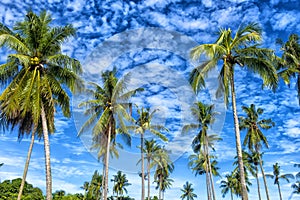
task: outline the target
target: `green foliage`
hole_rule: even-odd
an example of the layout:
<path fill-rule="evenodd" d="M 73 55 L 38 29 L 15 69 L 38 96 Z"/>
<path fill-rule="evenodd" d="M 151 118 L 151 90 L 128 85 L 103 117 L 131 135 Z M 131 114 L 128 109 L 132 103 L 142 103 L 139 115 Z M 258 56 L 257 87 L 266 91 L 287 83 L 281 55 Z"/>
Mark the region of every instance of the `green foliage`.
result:
<path fill-rule="evenodd" d="M 192 188 L 192 184 L 187 181 L 185 185 L 183 185 L 183 189 L 180 190 L 184 193 L 179 197 L 183 200 L 185 199 L 188 200 L 195 200 L 193 199 L 198 197 L 196 196 L 198 195 L 194 194 L 194 188 Z"/>
<path fill-rule="evenodd" d="M 18 194 L 20 186 L 22 179 L 20 178 L 16 179 L 14 179 L 10 181 L 11 180 L 6 180 L 1 183 L 0 184 L 0 200 L 13 200 L 17 199 Z M 41 189 L 37 188 L 38 187 L 33 187 L 33 185 L 26 182 L 25 183 L 25 184 L 23 192 L 22 200 L 39 200 L 44 199 Z"/>
<path fill-rule="evenodd" d="M 119 195 L 123 196 L 124 192 L 127 193 L 127 191 L 126 187 L 130 185 L 131 185 L 128 181 L 126 177 L 126 174 L 122 174 L 122 173 L 123 172 L 119 171 L 118 170 L 117 175 L 114 175 L 112 180 L 110 180 L 114 183 L 113 190 L 117 195 L 118 197 Z"/>

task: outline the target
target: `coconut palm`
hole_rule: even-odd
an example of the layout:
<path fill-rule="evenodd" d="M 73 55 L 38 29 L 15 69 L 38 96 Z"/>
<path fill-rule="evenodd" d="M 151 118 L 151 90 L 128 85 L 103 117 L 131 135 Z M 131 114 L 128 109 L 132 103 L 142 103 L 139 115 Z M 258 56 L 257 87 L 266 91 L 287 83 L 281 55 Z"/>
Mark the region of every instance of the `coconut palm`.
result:
<path fill-rule="evenodd" d="M 219 176 L 218 169 L 220 168 L 216 167 L 218 161 L 214 160 L 212 162 L 208 161 L 212 158 L 216 158 L 213 156 L 211 154 L 209 159 L 208 156 L 205 151 L 200 151 L 199 153 L 190 155 L 189 157 L 189 161 L 188 166 L 193 170 L 191 171 L 195 172 L 195 176 L 205 174 L 206 176 L 206 180 L 207 198 L 208 200 L 211 199 L 211 191 L 210 174 L 215 176 Z M 210 163 L 211 173 L 209 170 L 208 166 L 209 164 L 207 163 Z"/>
<path fill-rule="evenodd" d="M 233 175 L 233 173 L 232 173 L 230 174 L 225 175 L 225 180 L 222 180 L 220 184 L 220 188 L 222 188 L 221 193 L 222 193 L 222 197 L 225 198 L 226 195 L 230 190 L 231 200 L 233 200 L 234 188 L 236 184 L 237 180 L 238 181 Z"/>
<path fill-rule="evenodd" d="M 183 186 L 183 189 L 180 190 L 184 193 L 179 197 L 183 200 L 185 199 L 188 200 L 195 200 L 193 199 L 198 197 L 197 196 L 194 192 L 194 188 L 192 188 L 192 184 L 187 181 Z"/>
<path fill-rule="evenodd" d="M 140 158 L 141 166 L 141 180 L 142 184 L 141 199 L 145 199 L 145 182 L 144 184 L 145 179 L 142 177 L 145 177 L 144 168 L 144 135 L 146 131 L 153 134 L 158 137 L 164 141 L 165 141 L 169 140 L 159 131 L 167 131 L 169 130 L 164 127 L 165 126 L 152 124 L 152 119 L 154 115 L 157 110 L 152 110 L 154 111 L 150 112 L 150 108 L 144 109 L 146 108 L 139 108 L 141 109 L 137 109 L 138 118 L 135 122 L 135 125 L 126 127 L 132 130 L 137 134 L 140 134 L 141 146 L 140 145 L 141 153 L 141 160 Z"/>
<path fill-rule="evenodd" d="M 130 74 L 125 75 L 124 78 L 118 81 L 116 68 L 111 71 L 106 71 L 101 74 L 103 85 L 102 87 L 96 83 L 89 83 L 94 88 L 88 91 L 93 95 L 93 99 L 88 100 L 79 104 L 79 107 L 86 106 L 87 108 L 85 112 L 86 115 L 90 115 L 89 119 L 84 123 L 78 134 L 79 135 L 88 130 L 92 125 L 92 132 L 94 147 L 98 148 L 98 159 L 103 158 L 105 167 L 104 173 L 103 196 L 105 200 L 107 199 L 108 177 L 109 154 L 112 152 L 116 153 L 114 146 L 116 143 L 116 138 L 117 130 L 124 137 L 127 144 L 130 144 L 130 139 L 125 122 L 132 120 L 130 115 L 125 110 L 130 107 L 131 103 L 128 103 L 129 98 L 141 89 L 140 88 L 129 91 L 125 91 L 126 87 L 126 82 L 130 79 Z"/>
<path fill-rule="evenodd" d="M 260 151 L 263 145 L 268 148 L 268 144 L 267 139 L 264 135 L 261 130 L 267 130 L 274 126 L 276 124 L 270 119 L 263 119 L 259 120 L 259 115 L 262 115 L 264 110 L 260 108 L 256 109 L 254 104 L 251 104 L 250 107 L 242 106 L 243 111 L 245 112 L 247 116 L 245 117 L 241 117 L 239 118 L 240 122 L 240 130 L 246 130 L 247 132 L 244 140 L 243 145 L 248 147 L 249 150 L 254 152 L 257 153 L 259 163 L 264 182 L 264 183 L 266 194 L 267 199 L 269 200 L 269 196 L 267 184 L 262 161 L 260 154 Z"/>
<path fill-rule="evenodd" d="M 247 161 L 251 167 L 250 166 L 251 170 L 250 173 L 255 177 L 257 184 L 258 195 L 258 199 L 261 200 L 260 185 L 259 179 L 258 176 L 259 171 L 258 173 L 259 158 L 263 157 L 262 156 L 262 153 L 259 153 L 252 151 L 251 154 L 245 152 L 246 154 Z"/>
<path fill-rule="evenodd" d="M 296 183 L 292 184 L 291 188 L 292 187 L 293 188 L 293 192 L 291 193 L 296 194 L 300 194 L 300 181 L 296 181 Z"/>
<path fill-rule="evenodd" d="M 18 119 L 23 120 L 28 116 L 33 124 L 42 135 L 44 142 L 45 157 L 46 177 L 46 196 L 47 200 L 52 198 L 52 184 L 50 158 L 50 146 L 48 134 L 55 131 L 54 114 L 57 107 L 60 107 L 65 117 L 70 117 L 70 110 L 69 97 L 66 89 L 68 88 L 73 92 L 83 85 L 78 76 L 81 71 L 81 67 L 80 62 L 61 53 L 61 44 L 76 33 L 72 25 L 67 25 L 63 27 L 50 27 L 51 17 L 45 12 L 41 12 L 39 16 L 30 11 L 22 22 L 18 22 L 13 28 L 14 32 L 4 25 L 0 23 L 0 47 L 5 46 L 13 51 L 8 57 L 7 62 L 0 66 L 0 80 L 6 87 L 0 97 L 0 105 L 2 114 L 10 120 Z M 25 123 L 30 129 L 29 123 Z"/>
<path fill-rule="evenodd" d="M 219 75 L 219 88 L 217 91 L 217 96 L 220 96 L 223 92 L 225 104 L 228 105 L 228 97 L 231 92 L 232 107 L 234 122 L 237 154 L 239 159 L 239 166 L 241 175 L 242 195 L 242 200 L 247 200 L 248 196 L 245 183 L 242 159 L 242 151 L 240 139 L 240 135 L 238 117 L 236 105 L 236 97 L 234 79 L 234 67 L 239 65 L 243 69 L 248 69 L 252 72 L 259 74 L 262 78 L 264 82 L 264 85 L 270 87 L 275 90 L 278 80 L 277 74 L 272 62 L 275 56 L 272 50 L 259 47 L 259 43 L 262 39 L 262 31 L 258 24 L 254 23 L 249 24 L 240 26 L 233 37 L 231 29 L 220 29 L 216 42 L 211 44 L 202 44 L 192 49 L 191 54 L 192 59 L 196 60 L 200 58 L 202 54 L 206 55 L 209 60 L 197 67 L 191 72 L 190 81 L 194 90 L 197 92 L 203 85 L 203 79 L 208 73 L 212 69 L 218 66 L 220 60 L 222 63 L 222 68 Z"/>
<path fill-rule="evenodd" d="M 155 162 L 158 162 L 159 156 L 159 152 L 161 148 L 162 147 L 158 144 L 157 144 L 156 140 L 152 139 L 149 141 L 150 140 L 145 140 L 144 144 L 144 148 L 143 151 L 145 155 L 145 158 L 144 158 L 147 162 L 147 176 L 145 174 L 145 177 L 147 177 L 148 185 L 147 198 L 149 200 L 151 199 L 150 194 L 150 186 L 151 180 L 150 171 L 154 166 Z M 141 160 L 138 161 L 141 162 Z M 142 177 L 142 174 L 141 175 Z"/>
<path fill-rule="evenodd" d="M 208 130 L 209 126 L 211 126 L 215 119 L 216 118 L 214 118 L 217 113 L 213 111 L 214 109 L 214 105 L 207 105 L 197 101 L 191 109 L 192 111 L 192 115 L 196 118 L 197 122 L 197 124 L 189 124 L 184 126 L 183 128 L 183 132 L 185 132 L 191 129 L 200 129 L 198 134 L 195 137 L 192 143 L 193 152 L 198 153 L 202 150 L 206 155 L 207 153 L 207 157 L 210 158 L 209 148 L 212 148 L 214 150 L 213 146 L 213 142 L 216 141 L 221 140 L 215 135 L 208 135 Z M 209 184 L 211 188 L 211 192 L 208 193 L 208 199 L 211 200 L 210 193 L 212 193 L 213 197 L 214 200 L 216 200 L 216 199 L 213 180 L 211 172 L 211 168 L 210 159 L 207 159 L 208 163 L 207 168 L 208 168 L 207 175 L 209 178 L 207 184 Z"/>
<path fill-rule="evenodd" d="M 83 185 L 84 186 L 79 187 L 84 190 L 84 199 L 88 198 L 87 197 L 87 193 L 89 189 L 90 185 L 89 186 L 90 183 L 86 181 L 85 181 Z"/>
<path fill-rule="evenodd" d="M 294 179 L 294 175 L 292 174 L 280 174 L 280 167 L 277 162 L 276 164 L 273 165 L 273 174 L 268 174 L 265 176 L 273 179 L 274 179 L 274 184 L 277 184 L 278 189 L 279 193 L 280 200 L 282 200 L 282 195 L 281 193 L 279 180 L 281 179 L 286 180 L 289 184 L 290 180 L 288 179 Z"/>
<path fill-rule="evenodd" d="M 279 73 L 279 74 L 283 79 L 286 84 L 290 85 L 290 79 L 295 77 L 296 81 L 296 89 L 297 89 L 299 105 L 300 105 L 300 49 L 299 36 L 296 34 L 291 34 L 289 37 L 288 41 L 284 42 L 280 39 L 277 40 L 277 43 L 281 45 L 281 50 L 283 51 L 282 56 L 282 61 L 278 68 L 280 72 Z"/>
<path fill-rule="evenodd" d="M 157 184 L 156 189 L 160 190 L 159 191 L 159 199 L 162 199 L 162 197 L 164 190 L 168 188 L 168 186 L 170 186 L 171 179 L 169 179 L 170 175 L 173 171 L 174 169 L 174 165 L 169 156 L 169 152 L 166 149 L 162 148 L 160 149 L 159 149 L 153 164 L 156 167 L 154 175 L 154 179 Z"/>
<path fill-rule="evenodd" d="M 122 174 L 122 173 L 123 172 L 119 171 L 118 170 L 117 175 L 114 175 L 112 180 L 110 180 L 114 182 L 113 190 L 117 195 L 117 200 L 119 197 L 119 195 L 123 196 L 124 192 L 127 194 L 127 190 L 126 187 L 130 185 L 131 185 L 128 181 L 126 177 L 126 174 Z"/>

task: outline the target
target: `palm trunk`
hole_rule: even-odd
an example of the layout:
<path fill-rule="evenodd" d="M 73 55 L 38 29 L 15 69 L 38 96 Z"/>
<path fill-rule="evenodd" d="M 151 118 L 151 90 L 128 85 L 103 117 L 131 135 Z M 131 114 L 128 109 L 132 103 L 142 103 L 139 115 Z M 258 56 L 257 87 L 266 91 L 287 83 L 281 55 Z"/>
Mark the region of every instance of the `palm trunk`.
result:
<path fill-rule="evenodd" d="M 261 200 L 260 187 L 260 185 L 258 175 L 258 170 L 257 166 L 255 166 L 256 172 L 256 178 L 255 176 L 257 183 L 258 194 L 259 200 Z"/>
<path fill-rule="evenodd" d="M 142 172 L 141 176 L 142 188 L 141 195 L 141 199 L 144 200 L 145 198 L 145 186 L 144 188 L 145 183 L 144 176 L 145 178 L 144 171 L 144 151 L 143 153 L 144 145 L 144 132 L 142 132 L 141 135 L 141 174 Z"/>
<path fill-rule="evenodd" d="M 161 191 L 162 193 L 161 187 L 162 189 L 162 180 L 163 182 L 162 177 L 162 173 L 159 177 L 159 200 L 163 199 L 162 198 Z"/>
<path fill-rule="evenodd" d="M 282 200 L 281 190 L 280 187 L 279 182 L 277 182 L 279 194 L 280 200 Z"/>
<path fill-rule="evenodd" d="M 31 142 L 29 148 L 27 156 L 27 160 L 26 161 L 24 170 L 22 180 L 19 191 L 17 200 L 21 200 L 22 194 L 24 187 L 25 183 L 28 170 L 30 160 L 33 147 L 34 143 L 36 127 L 36 125 L 34 129 L 32 132 L 31 138 Z"/>
<path fill-rule="evenodd" d="M 103 162 L 102 177 L 102 181 L 101 186 L 102 188 L 101 199 L 105 198 L 104 197 L 104 193 L 103 190 L 104 192 L 104 187 L 105 175 L 106 177 L 105 172 L 105 164 L 104 163 L 106 159 L 105 160 L 105 155 L 104 153 Z"/>
<path fill-rule="evenodd" d="M 50 153 L 50 144 L 49 140 L 47 123 L 46 116 L 43 105 L 42 106 L 41 111 L 42 125 L 44 141 L 45 160 L 46 176 L 46 200 L 51 200 L 52 198 L 52 179 L 51 172 Z"/>
<path fill-rule="evenodd" d="M 259 155 L 259 162 L 262 174 L 264 182 L 265 189 L 267 200 L 270 200 L 268 190 L 266 178 L 262 164 L 262 161 Z"/>
<path fill-rule="evenodd" d="M 106 200 L 107 200 L 107 196 L 108 182 L 108 174 L 109 168 L 108 170 L 109 156 L 110 145 L 111 135 L 111 131 L 112 133 L 111 129 L 112 129 L 111 125 L 112 125 L 110 121 L 109 126 L 108 135 L 107 140 L 105 156 L 105 175 L 104 179 L 105 179 L 104 183 L 103 192 L 103 199 Z"/>
<path fill-rule="evenodd" d="M 147 167 L 148 181 L 148 200 L 150 200 L 150 182 L 151 184 L 150 179 L 150 158 L 148 158 L 147 161 Z"/>
<path fill-rule="evenodd" d="M 231 200 L 233 200 L 233 193 L 231 188 L 230 192 L 231 196 Z"/>
<path fill-rule="evenodd" d="M 234 122 L 235 131 L 236 145 L 236 149 L 237 153 L 239 170 L 240 174 L 240 178 L 242 189 L 242 195 L 241 193 L 242 200 L 248 200 L 248 194 L 246 185 L 245 178 L 244 166 L 242 158 L 242 152 L 240 135 L 239 124 L 237 112 L 236 103 L 235 89 L 234 82 L 234 75 L 233 68 L 231 74 L 230 79 L 231 89 L 232 103 L 232 107 Z"/>
<path fill-rule="evenodd" d="M 210 178 L 211 190 L 213 196 L 213 200 L 216 200 L 215 192 L 214 187 L 212 172 L 211 164 L 210 161 L 209 150 L 208 146 L 207 133 L 205 136 L 205 143 L 207 154 L 208 167 L 209 173 Z"/>
<path fill-rule="evenodd" d="M 211 200 L 211 194 L 210 181 L 209 176 L 208 172 L 209 174 L 208 169 L 208 164 L 206 164 L 205 168 L 206 174 L 205 172 L 206 176 L 206 181 L 207 195 L 208 200 Z M 206 151 L 205 153 L 204 151 L 204 155 L 207 157 Z"/>

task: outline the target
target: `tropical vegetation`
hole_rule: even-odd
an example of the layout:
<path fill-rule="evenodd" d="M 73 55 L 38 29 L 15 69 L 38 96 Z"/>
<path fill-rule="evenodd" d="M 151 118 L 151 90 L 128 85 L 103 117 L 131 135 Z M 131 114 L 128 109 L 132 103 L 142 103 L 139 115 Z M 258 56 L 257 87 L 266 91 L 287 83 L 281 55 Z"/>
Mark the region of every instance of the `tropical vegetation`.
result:
<path fill-rule="evenodd" d="M 141 184 L 140 190 L 142 200 L 163 200 L 168 189 L 177 186 L 172 174 L 176 169 L 169 149 L 164 146 L 168 143 L 169 125 L 152 123 L 160 110 L 147 107 L 141 107 L 131 100 L 136 99 L 143 88 L 127 90 L 127 84 L 131 78 L 130 73 L 118 79 L 118 69 L 103 71 L 99 76 L 99 83 L 93 82 L 86 85 L 80 77 L 82 69 L 79 61 L 62 53 L 62 46 L 68 38 L 75 36 L 76 30 L 71 24 L 55 27 L 50 26 L 53 18 L 45 11 L 39 14 L 29 11 L 22 22 L 16 22 L 13 28 L 0 24 L 0 47 L 9 49 L 6 62 L 0 65 L 0 80 L 1 84 L 0 103 L 0 120 L 1 128 L 6 131 L 17 131 L 19 141 L 30 135 L 31 139 L 22 178 L 0 181 L 0 200 L 4 199 L 91 200 L 108 199 L 131 200 L 129 189 L 132 183 L 121 170 L 113 174 L 109 188 L 109 157 L 119 157 L 119 150 L 123 148 L 122 143 L 127 144 L 126 148 L 131 148 L 132 138 L 138 134 L 140 142 L 137 149 L 140 155 L 139 159 Z M 276 56 L 274 50 L 262 47 L 263 31 L 257 23 L 241 24 L 235 32 L 228 28 L 219 30 L 216 40 L 212 43 L 196 45 L 190 52 L 191 58 L 202 63 L 190 72 L 190 84 L 197 96 L 204 88 L 210 71 L 215 68 L 220 68 L 218 88 L 215 96 L 224 98 L 225 107 L 232 109 L 233 118 L 236 156 L 232 161 L 233 167 L 230 173 L 225 174 L 219 173 L 218 156 L 220 149 L 214 148 L 222 136 L 211 132 L 217 114 L 214 110 L 214 106 L 198 101 L 191 105 L 190 115 L 195 119 L 194 123 L 186 124 L 182 127 L 182 133 L 191 135 L 192 140 L 190 144 L 191 150 L 188 154 L 187 167 L 196 175 L 205 175 L 205 183 L 206 195 L 196 193 L 190 182 L 186 181 L 182 189 L 178 190 L 182 195 L 178 198 L 189 200 L 200 199 L 217 200 L 215 185 L 218 184 L 224 199 L 229 192 L 231 200 L 235 197 L 248 200 L 248 194 L 251 188 L 252 180 L 256 181 L 258 200 L 262 199 L 260 183 L 262 177 L 267 200 L 270 200 L 269 186 L 266 177 L 272 178 L 278 190 L 280 200 L 284 199 L 281 189 L 282 179 L 291 185 L 291 195 L 300 195 L 300 172 L 282 174 L 278 163 L 273 164 L 273 174 L 265 174 L 263 152 L 263 148 L 268 149 L 269 132 L 275 125 L 272 118 L 267 118 L 263 108 L 257 108 L 255 104 L 245 105 L 243 101 L 240 114 L 237 105 L 238 98 L 237 89 L 242 86 L 236 84 L 236 70 L 244 70 L 256 74 L 262 79 L 262 86 L 276 90 L 280 77 L 288 85 L 295 81 L 300 105 L 300 51 L 299 36 L 293 33 L 285 43 L 279 38 L 277 42 L 281 47 L 281 57 Z M 71 117 L 70 98 L 76 92 L 84 92 L 88 99 L 80 103 L 79 108 L 85 108 L 86 119 L 77 135 L 87 134 L 91 135 L 92 149 L 97 149 L 98 161 L 103 161 L 102 174 L 95 170 L 90 181 L 84 181 L 81 187 L 83 193 L 69 194 L 63 189 L 53 192 L 50 156 L 50 135 L 55 133 L 55 118 L 58 111 L 65 117 Z M 45 158 L 46 192 L 44 197 L 42 190 L 26 182 L 27 173 L 34 144 L 37 139 L 43 140 Z M 144 188 L 147 179 L 147 196 Z M 0 163 L 1 170 L 7 166 Z M 219 177 L 219 183 L 213 180 Z M 145 136 L 152 136 L 149 141 Z M 156 191 L 151 190 L 151 186 L 155 187 Z M 300 167 L 300 163 L 293 166 Z"/>

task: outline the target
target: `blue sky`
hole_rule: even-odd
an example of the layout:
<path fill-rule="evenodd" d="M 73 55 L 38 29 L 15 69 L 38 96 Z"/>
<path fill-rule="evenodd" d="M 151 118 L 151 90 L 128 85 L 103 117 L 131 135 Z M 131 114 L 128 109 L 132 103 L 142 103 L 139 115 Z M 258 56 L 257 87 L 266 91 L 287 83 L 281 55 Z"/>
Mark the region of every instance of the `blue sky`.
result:
<path fill-rule="evenodd" d="M 276 0 L 255 1 L 251 0 L 230 0 L 218 1 L 208 0 L 182 1 L 178 0 L 118 1 L 86 1 L 82 0 L 64 1 L 14 1 L 2 0 L 0 4 L 1 22 L 11 27 L 17 21 L 22 20 L 27 10 L 31 9 L 38 12 L 44 9 L 49 10 L 54 20 L 52 25 L 64 25 L 71 22 L 78 30 L 77 35 L 64 45 L 64 53 L 81 60 L 84 70 L 83 78 L 87 81 L 99 81 L 98 74 L 103 70 L 110 69 L 115 65 L 119 70 L 119 78 L 130 72 L 131 76 L 128 89 L 144 86 L 146 90 L 131 100 L 141 106 L 150 106 L 158 109 L 155 123 L 163 124 L 170 129 L 169 141 L 165 146 L 173 151 L 172 158 L 175 163 L 175 170 L 171 177 L 174 181 L 173 187 L 165 193 L 166 199 L 179 199 L 181 186 L 187 181 L 192 182 L 199 199 L 206 197 L 205 176 L 194 176 L 187 166 L 187 157 L 191 151 L 189 145 L 192 135 L 180 135 L 180 126 L 191 122 L 188 106 L 196 99 L 215 104 L 217 110 L 220 114 L 210 132 L 221 135 L 224 140 L 216 144 L 216 153 L 219 162 L 220 172 L 223 176 L 233 169 L 232 162 L 235 155 L 233 122 L 230 110 L 225 110 L 223 101 L 215 98 L 217 71 L 211 73 L 211 78 L 207 80 L 207 89 L 197 97 L 193 95 L 187 81 L 188 73 L 196 63 L 189 60 L 189 49 L 198 44 L 213 42 L 215 38 L 214 33 L 221 27 L 229 27 L 234 31 L 243 22 L 255 21 L 263 26 L 264 46 L 275 49 L 279 53 L 279 47 L 275 45 L 275 40 L 279 37 L 285 41 L 290 33 L 300 34 L 300 1 Z M 242 115 L 241 106 L 253 103 L 257 106 L 266 109 L 262 117 L 272 118 L 277 126 L 265 132 L 268 139 L 270 148 L 265 150 L 264 165 L 266 173 L 271 173 L 273 164 L 278 162 L 282 169 L 282 173 L 295 173 L 300 170 L 293 167 L 293 163 L 300 163 L 299 155 L 300 147 L 300 126 L 299 122 L 300 112 L 293 80 L 290 89 L 281 82 L 276 94 L 268 90 L 261 90 L 261 81 L 259 77 L 237 68 L 236 85 L 238 113 Z M 80 188 L 84 181 L 89 181 L 95 169 L 102 172 L 102 164 L 97 161 L 95 152 L 90 152 L 88 132 L 78 139 L 77 130 L 85 119 L 82 109 L 78 109 L 77 105 L 86 96 L 73 96 L 73 116 L 69 119 L 64 118 L 59 112 L 56 116 L 56 132 L 51 138 L 51 151 L 53 182 L 53 190 L 63 189 L 70 193 L 83 192 Z M 15 133 L 0 133 L 0 161 L 6 164 L 0 168 L 0 180 L 21 177 L 30 140 L 26 138 L 19 142 Z M 136 146 L 138 138 L 134 135 L 132 147 L 120 151 L 120 159 L 111 161 L 110 177 L 118 170 L 123 170 L 132 184 L 128 189 L 130 196 L 140 198 L 139 190 L 140 180 L 137 174 L 138 169 L 135 163 L 139 156 Z M 43 141 L 36 141 L 33 152 L 27 180 L 40 188 L 45 189 Z M 271 199 L 278 199 L 277 189 L 272 180 L 268 180 Z M 289 199 L 291 192 L 290 184 L 282 183 L 283 199 Z M 250 190 L 250 199 L 257 199 L 255 180 Z M 0 63 L 5 62 L 7 51 L 0 49 Z M 215 178 L 218 199 L 222 198 L 219 188 L 220 178 Z M 263 200 L 265 197 L 263 187 L 261 187 Z M 290 199 L 299 199 L 299 196 L 294 196 Z"/>

